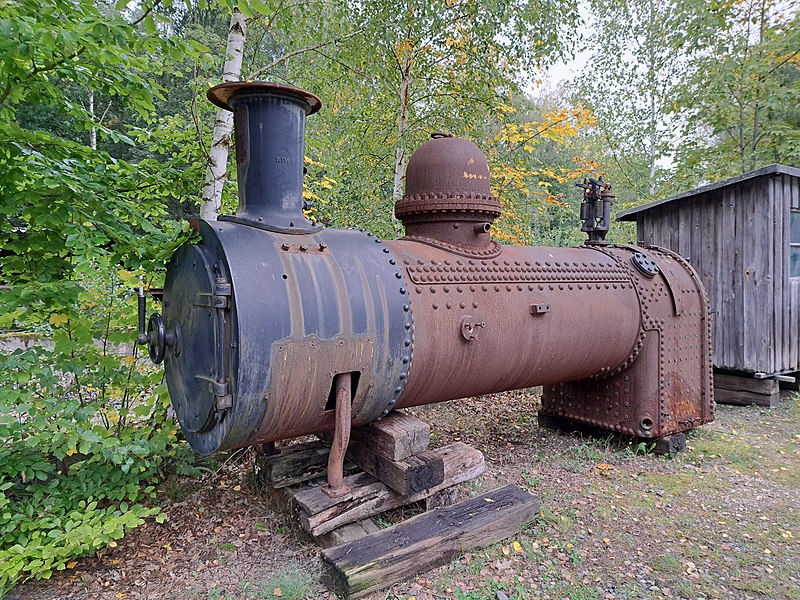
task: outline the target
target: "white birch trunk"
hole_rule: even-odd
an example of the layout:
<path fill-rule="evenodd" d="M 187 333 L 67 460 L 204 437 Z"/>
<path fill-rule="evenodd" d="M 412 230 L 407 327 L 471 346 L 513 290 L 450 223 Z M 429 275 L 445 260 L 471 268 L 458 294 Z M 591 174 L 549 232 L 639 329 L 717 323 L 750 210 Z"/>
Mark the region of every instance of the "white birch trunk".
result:
<path fill-rule="evenodd" d="M 90 147 L 93 151 L 97 149 L 97 128 L 93 125 L 89 131 L 89 139 Z M 88 100 L 89 104 L 89 112 L 93 122 L 94 122 L 95 112 L 94 104 L 95 96 L 93 90 L 89 90 L 89 96 Z"/>
<path fill-rule="evenodd" d="M 393 198 L 395 202 L 399 201 L 402 197 L 404 192 L 404 184 L 407 159 L 405 140 L 405 133 L 408 127 L 409 109 L 408 105 L 409 101 L 410 83 L 410 59 L 405 59 L 401 73 L 400 104 L 398 114 L 398 138 L 396 152 L 394 171 L 394 177 Z"/>
<path fill-rule="evenodd" d="M 222 190 L 227 177 L 227 164 L 233 124 L 233 113 L 221 108 L 217 111 L 208 160 L 205 183 L 202 194 L 200 209 L 200 215 L 202 219 L 210 221 L 216 220 L 221 204 Z M 223 82 L 240 81 L 242 62 L 247 26 L 245 16 L 235 8 L 231 17 L 226 49 L 226 60 L 223 71 Z"/>

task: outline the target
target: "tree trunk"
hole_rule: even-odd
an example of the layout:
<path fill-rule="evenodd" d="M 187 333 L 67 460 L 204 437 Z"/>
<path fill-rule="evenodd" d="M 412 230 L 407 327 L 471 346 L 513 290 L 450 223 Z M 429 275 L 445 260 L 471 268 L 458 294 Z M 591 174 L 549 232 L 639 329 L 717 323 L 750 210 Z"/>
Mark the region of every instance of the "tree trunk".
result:
<path fill-rule="evenodd" d="M 92 150 L 97 150 L 97 128 L 93 125 L 89 131 L 89 145 Z M 89 89 L 89 96 L 88 100 L 89 106 L 89 112 L 91 116 L 93 122 L 94 122 L 95 112 L 94 102 L 95 98 L 94 91 Z"/>
<path fill-rule="evenodd" d="M 405 175 L 407 160 L 406 144 L 404 139 L 406 130 L 408 129 L 409 111 L 410 78 L 411 62 L 411 58 L 406 58 L 403 62 L 401 72 L 400 101 L 398 116 L 398 137 L 395 160 L 393 198 L 395 202 L 399 201 L 403 196 Z"/>
<path fill-rule="evenodd" d="M 217 112 L 208 159 L 205 183 L 200 208 L 200 215 L 202 219 L 210 221 L 216 220 L 221 204 L 222 190 L 227 177 L 227 164 L 233 124 L 233 112 L 220 108 Z M 247 28 L 245 16 L 235 8 L 231 17 L 226 49 L 226 60 L 223 71 L 223 82 L 239 81 L 241 73 L 242 61 Z"/>

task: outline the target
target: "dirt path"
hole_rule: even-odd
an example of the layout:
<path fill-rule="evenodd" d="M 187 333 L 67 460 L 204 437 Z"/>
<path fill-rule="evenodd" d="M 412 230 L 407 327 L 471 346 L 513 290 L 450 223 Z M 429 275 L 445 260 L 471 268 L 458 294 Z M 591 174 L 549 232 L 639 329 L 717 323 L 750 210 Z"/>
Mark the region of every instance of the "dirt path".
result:
<path fill-rule="evenodd" d="M 800 598 L 800 395 L 785 399 L 777 409 L 718 407 L 718 421 L 690 434 L 687 450 L 673 460 L 641 454 L 645 448 L 608 439 L 565 435 L 539 428 L 536 423 L 537 395 L 518 392 L 418 409 L 414 412 L 433 425 L 434 446 L 460 440 L 480 448 L 487 457 L 487 472 L 478 483 L 464 487 L 463 495 L 472 495 L 512 482 L 542 496 L 543 508 L 540 519 L 514 539 L 462 557 L 451 564 L 371 598 L 484 600 L 499 597 L 579 600 L 629 598 Z M 10 598 L 206 599 L 235 598 L 332 598 L 318 583 L 318 549 L 252 487 L 244 460 L 227 462 L 218 473 L 203 480 L 180 480 L 165 495 L 166 524 L 148 523 L 108 549 L 45 582 L 31 582 L 15 589 Z"/>

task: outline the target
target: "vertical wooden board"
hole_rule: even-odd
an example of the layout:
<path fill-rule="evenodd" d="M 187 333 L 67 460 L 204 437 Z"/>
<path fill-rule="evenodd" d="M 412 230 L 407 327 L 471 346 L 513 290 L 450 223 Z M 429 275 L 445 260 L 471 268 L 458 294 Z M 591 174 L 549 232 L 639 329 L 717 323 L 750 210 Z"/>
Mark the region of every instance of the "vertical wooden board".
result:
<path fill-rule="evenodd" d="M 672 203 L 669 220 L 670 226 L 670 243 L 668 247 L 674 251 L 680 253 L 679 246 L 680 248 L 680 239 L 681 235 L 680 226 L 680 217 L 681 209 L 680 204 L 681 200 L 676 202 Z"/>
<path fill-rule="evenodd" d="M 668 207 L 659 207 L 658 212 L 655 216 L 656 218 L 656 230 L 654 238 L 654 244 L 661 246 L 671 248 L 670 231 L 669 219 L 670 215 Z"/>
<path fill-rule="evenodd" d="M 775 286 L 776 296 L 776 311 L 780 311 L 782 319 L 780 323 L 781 351 L 781 370 L 792 370 L 797 368 L 797 349 L 800 341 L 792 324 L 797 314 L 797 307 L 793 305 L 792 288 L 790 274 L 790 254 L 791 231 L 790 227 L 791 209 L 797 201 L 799 179 L 783 174 L 781 187 L 775 187 L 775 193 L 782 192 L 783 196 L 777 199 L 776 207 L 781 206 L 780 223 L 776 223 L 776 231 L 780 230 L 781 240 L 778 246 L 777 233 L 775 246 L 776 262 L 775 268 L 776 276 Z"/>
<path fill-rule="evenodd" d="M 794 209 L 800 210 L 800 179 L 791 176 L 793 192 L 791 196 L 791 202 L 790 206 Z"/>
<path fill-rule="evenodd" d="M 657 208 L 648 212 L 646 219 L 646 233 L 648 237 L 647 243 L 650 245 L 658 245 L 660 241 L 659 238 L 659 228 L 658 213 L 660 212 Z"/>
<path fill-rule="evenodd" d="M 750 362 L 753 371 L 775 372 L 774 299 L 774 254 L 772 246 L 774 234 L 774 212 L 770 190 L 771 186 L 769 177 L 760 177 L 749 181 L 743 190 L 747 204 L 745 211 L 745 224 L 742 234 L 744 243 L 742 249 L 743 263 L 744 321 L 746 325 L 746 334 L 744 352 L 744 359 Z"/>
<path fill-rule="evenodd" d="M 738 258 L 741 281 L 741 292 L 737 300 L 737 319 L 744 334 L 739 343 L 737 361 L 741 367 L 753 370 L 761 370 L 754 366 L 759 362 L 757 357 L 758 351 L 759 328 L 757 322 L 750 313 L 750 308 L 754 303 L 756 293 L 755 274 L 756 267 L 754 243 L 758 238 L 755 222 L 761 220 L 761 213 L 755 214 L 759 209 L 752 180 L 737 184 L 736 237 L 736 254 Z"/>
<path fill-rule="evenodd" d="M 720 245 L 722 249 L 720 267 L 719 271 L 722 276 L 720 294 L 720 301 L 717 307 L 718 313 L 717 340 L 721 367 L 733 369 L 737 367 L 735 359 L 735 344 L 739 336 L 735 320 L 735 308 L 734 303 L 740 282 L 737 276 L 735 260 L 735 247 L 737 242 L 735 225 L 736 195 L 735 190 L 730 187 L 720 189 L 722 197 L 722 218 L 720 224 Z"/>
<path fill-rule="evenodd" d="M 638 213 L 636 216 L 636 243 L 640 242 L 645 241 L 645 228 L 646 218 L 644 214 Z"/>
<path fill-rule="evenodd" d="M 789 277 L 789 253 L 788 242 L 791 238 L 789 232 L 790 208 L 794 207 L 800 211 L 800 178 L 791 177 L 791 197 L 789 201 L 784 200 L 784 204 L 788 204 L 789 208 L 784 209 L 784 230 L 786 234 L 786 242 L 783 249 L 783 258 L 781 264 L 784 280 L 784 287 L 789 289 L 786 298 L 789 304 L 788 309 L 784 309 L 783 337 L 788 347 L 789 357 L 787 368 L 794 371 L 800 369 L 800 297 L 798 293 L 800 289 L 800 279 Z"/>
<path fill-rule="evenodd" d="M 699 273 L 707 292 L 712 310 L 716 308 L 716 293 L 719 282 L 716 259 L 720 249 L 716 245 L 716 232 L 718 228 L 716 207 L 718 203 L 707 193 L 700 199 L 698 208 L 700 216 L 701 225 L 702 249 L 700 262 Z M 716 321 L 716 315 L 712 315 L 712 321 Z"/>
<path fill-rule="evenodd" d="M 752 191 L 751 180 L 734 186 L 736 206 L 734 213 L 734 232 L 732 236 L 734 251 L 734 276 L 738 279 L 733 299 L 732 325 L 737 335 L 736 339 L 731 340 L 731 351 L 736 367 L 748 369 L 753 363 L 753 357 L 745 353 L 745 344 L 752 345 L 749 339 L 753 334 L 754 324 L 745 319 L 745 300 L 749 294 L 745 286 L 745 264 L 746 246 L 752 244 L 752 230 L 747 229 L 747 219 L 753 208 L 751 201 Z"/>
<path fill-rule="evenodd" d="M 723 256 L 725 245 L 725 237 L 723 233 L 723 224 L 726 205 L 722 192 L 718 190 L 711 194 L 715 208 L 715 221 L 713 230 L 714 240 L 714 272 L 717 278 L 714 288 L 714 296 L 710 299 L 714 309 L 713 320 L 713 363 L 715 367 L 721 368 L 724 364 L 724 336 L 722 323 L 724 314 L 723 300 L 725 287 L 730 284 L 730 276 L 728 272 L 723 272 Z"/>
<path fill-rule="evenodd" d="M 788 270 L 788 238 L 784 236 L 788 223 L 790 199 L 783 194 L 783 184 L 779 182 L 786 176 L 767 178 L 770 210 L 772 238 L 770 248 L 772 287 L 768 300 L 771 304 L 772 316 L 772 344 L 774 356 L 774 365 L 773 372 L 782 371 L 788 367 L 789 352 L 788 345 L 791 341 L 784 334 L 784 321 L 788 314 L 784 316 L 784 311 L 788 311 L 789 295 L 789 290 L 784 277 L 784 266 Z"/>
<path fill-rule="evenodd" d="M 678 223 L 678 232 L 677 247 L 676 251 L 685 258 L 691 261 L 692 257 L 692 217 L 694 198 L 686 198 L 675 203 L 675 209 L 677 213 Z"/>
<path fill-rule="evenodd" d="M 800 279 L 796 278 L 792 278 L 789 283 L 790 293 L 790 311 L 789 326 L 792 334 L 791 338 L 792 342 L 790 346 L 790 369 L 795 370 L 800 370 L 800 353 L 798 350 L 798 335 L 800 328 Z"/>
<path fill-rule="evenodd" d="M 649 216 L 651 232 L 650 235 L 650 245 L 659 245 L 663 244 L 663 240 L 661 240 L 660 232 L 661 228 L 660 216 L 662 211 L 655 209 L 650 212 Z"/>
<path fill-rule="evenodd" d="M 703 274 L 701 270 L 702 262 L 702 251 L 703 247 L 702 228 L 703 217 L 702 212 L 702 205 L 699 198 L 693 197 L 688 208 L 691 216 L 691 232 L 689 244 L 690 248 L 690 262 L 702 280 Z"/>

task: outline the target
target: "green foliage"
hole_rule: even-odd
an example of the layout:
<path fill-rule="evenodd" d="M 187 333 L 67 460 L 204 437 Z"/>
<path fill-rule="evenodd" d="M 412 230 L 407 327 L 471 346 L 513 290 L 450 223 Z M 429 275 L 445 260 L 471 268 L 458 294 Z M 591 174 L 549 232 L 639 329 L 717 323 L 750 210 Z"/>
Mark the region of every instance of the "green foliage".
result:
<path fill-rule="evenodd" d="M 152 5 L 130 21 L 107 5 L 84 0 L 0 1 L 0 282 L 0 327 L 39 333 L 41 343 L 0 357 L 0 596 L 21 579 L 48 577 L 56 570 L 71 566 L 74 559 L 114 541 L 148 517 L 163 518 L 151 504 L 159 464 L 175 451 L 177 428 L 166 416 L 168 402 L 160 371 L 148 366 L 129 345 L 135 334 L 136 311 L 131 287 L 159 282 L 158 270 L 176 246 L 191 236 L 188 227 L 166 222 L 166 201 L 184 202 L 194 189 L 187 178 L 197 175 L 185 166 L 194 161 L 184 152 L 185 132 L 194 128 L 184 121 L 162 119 L 160 129 L 126 131 L 134 121 L 148 123 L 161 89 L 154 81 L 171 60 L 202 56 L 202 47 L 160 35 Z M 110 150 L 147 142 L 136 164 L 80 143 L 90 129 L 96 130 Z M 122 120 L 103 123 L 85 103 L 88 96 L 112 99 Z"/>
<path fill-rule="evenodd" d="M 686 124 L 684 131 L 685 140 L 679 155 L 678 183 L 682 187 L 701 181 L 713 181 L 733 176 L 775 162 L 791 165 L 800 164 L 800 51 L 800 7 L 797 2 L 780 2 L 773 0 L 747 0 L 726 5 L 720 13 L 716 33 L 703 40 L 704 50 L 692 64 L 677 91 L 675 109 L 680 111 Z"/>
<path fill-rule="evenodd" d="M 559 0 L 546 5 L 508 0 L 481 2 L 470 0 L 448 0 L 440 2 L 379 2 L 345 3 L 309 2 L 296 5 L 268 1 L 261 11 L 267 18 L 252 21 L 247 40 L 255 40 L 259 55 L 246 56 L 245 65 L 267 65 L 243 74 L 290 82 L 318 94 L 324 101 L 323 111 L 309 119 L 306 152 L 309 157 L 309 192 L 314 195 L 314 216 L 328 226 L 366 228 L 383 237 L 395 237 L 399 229 L 392 217 L 397 163 L 404 165 L 413 150 L 437 130 L 474 139 L 486 152 L 494 142 L 494 137 L 504 122 L 495 107 L 525 96 L 520 90 L 536 69 L 567 53 L 570 40 L 565 28 L 579 17 L 573 0 Z"/>
<path fill-rule="evenodd" d="M 621 209 L 684 191 L 700 183 L 714 182 L 775 162 L 793 165 L 800 163 L 800 52 L 800 5 L 797 1 L 755 0 L 728 1 L 620 0 L 592 0 L 594 28 L 591 38 L 592 59 L 578 84 L 576 98 L 587 102 L 599 118 L 598 128 L 585 140 L 588 157 L 603 163 L 608 179 L 615 184 Z"/>
<path fill-rule="evenodd" d="M 157 508 L 148 508 L 156 468 L 175 442 L 176 428 L 166 420 L 167 395 L 161 383 L 161 374 L 123 345 L 130 338 L 135 312 L 130 292 L 103 256 L 94 258 L 72 278 L 73 303 L 51 314 L 41 343 L 27 350 L 0 356 L 0 376 L 5 386 L 0 402 L 0 532 L 0 592 L 21 578 L 49 577 L 54 570 L 63 568 L 73 559 L 122 537 L 125 531 L 142 523 L 145 517 L 159 514 Z M 3 301 L 8 302 L 14 294 L 8 292 Z"/>

